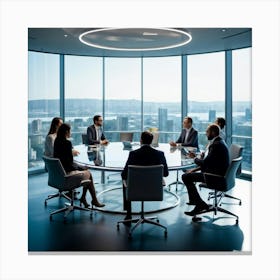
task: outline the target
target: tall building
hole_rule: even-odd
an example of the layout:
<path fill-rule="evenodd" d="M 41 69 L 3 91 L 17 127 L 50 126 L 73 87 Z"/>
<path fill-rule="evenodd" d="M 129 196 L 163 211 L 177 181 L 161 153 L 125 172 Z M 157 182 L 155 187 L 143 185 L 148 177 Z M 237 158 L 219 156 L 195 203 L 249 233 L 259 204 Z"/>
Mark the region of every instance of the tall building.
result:
<path fill-rule="evenodd" d="M 121 131 L 127 131 L 128 129 L 128 117 L 118 116 L 117 118 L 117 122 L 118 130 Z"/>
<path fill-rule="evenodd" d="M 36 134 L 40 133 L 40 132 L 42 128 L 42 123 L 41 119 L 35 119 L 37 120 L 33 120 L 31 124 L 32 129 L 32 133 Z"/>
<path fill-rule="evenodd" d="M 213 122 L 215 121 L 216 117 L 216 110 L 209 110 L 209 114 L 208 121 L 212 123 Z"/>
<path fill-rule="evenodd" d="M 159 108 L 158 111 L 158 127 L 159 131 L 166 131 L 167 129 L 167 122 L 168 110 L 165 108 Z"/>

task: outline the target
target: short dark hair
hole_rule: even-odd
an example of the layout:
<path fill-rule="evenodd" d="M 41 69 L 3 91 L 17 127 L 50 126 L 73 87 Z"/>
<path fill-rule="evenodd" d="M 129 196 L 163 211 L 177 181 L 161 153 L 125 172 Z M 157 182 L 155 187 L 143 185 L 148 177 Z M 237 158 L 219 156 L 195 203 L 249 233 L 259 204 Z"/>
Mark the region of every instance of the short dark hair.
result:
<path fill-rule="evenodd" d="M 226 122 L 224 118 L 220 117 L 219 116 L 216 120 L 216 122 L 220 127 L 222 130 L 226 124 Z"/>
<path fill-rule="evenodd" d="M 145 131 L 141 133 L 141 136 L 142 144 L 146 144 L 150 145 L 152 142 L 153 138 L 153 134 L 147 131 Z"/>
<path fill-rule="evenodd" d="M 190 122 L 192 125 L 193 123 L 193 121 L 191 117 L 186 116 L 184 119 L 187 119 L 189 123 Z"/>
<path fill-rule="evenodd" d="M 70 131 L 71 130 L 71 126 L 69 124 L 65 123 L 63 123 L 59 128 L 57 132 L 57 138 L 60 139 L 66 139 L 66 133 Z"/>
<path fill-rule="evenodd" d="M 97 122 L 101 116 L 102 115 L 95 115 L 93 118 L 93 122 L 95 125 L 96 120 Z"/>
<path fill-rule="evenodd" d="M 215 136 L 218 136 L 220 133 L 220 127 L 219 126 L 215 124 L 211 124 L 211 126 L 210 124 L 208 128 L 210 132 L 211 131 Z"/>

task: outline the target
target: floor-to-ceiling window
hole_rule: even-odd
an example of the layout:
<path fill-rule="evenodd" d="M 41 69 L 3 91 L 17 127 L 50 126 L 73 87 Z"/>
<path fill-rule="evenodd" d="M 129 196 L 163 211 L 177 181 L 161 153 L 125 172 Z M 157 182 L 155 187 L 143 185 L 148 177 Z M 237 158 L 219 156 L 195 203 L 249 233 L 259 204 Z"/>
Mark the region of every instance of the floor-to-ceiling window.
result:
<path fill-rule="evenodd" d="M 43 165 L 42 160 L 42 156 L 44 152 L 44 147 L 45 137 L 48 132 L 52 118 L 56 116 L 60 116 L 59 97 L 59 55 L 39 53 L 35 52 L 29 52 L 28 55 L 28 167 L 30 171 L 34 169 L 42 168 Z"/>
<path fill-rule="evenodd" d="M 141 129 L 141 58 L 105 58 L 105 101 L 105 107 L 104 128 L 106 132 L 106 137 L 111 141 L 119 141 L 120 132 L 129 131 L 134 133 L 134 137 L 133 141 L 139 141 L 139 133 Z"/>
<path fill-rule="evenodd" d="M 150 128 L 157 128 L 160 133 L 159 141 L 165 143 L 177 138 L 181 128 L 181 57 L 176 56 L 174 57 L 146 58 L 143 59 L 143 106 L 144 130 Z"/>
<path fill-rule="evenodd" d="M 211 122 L 215 121 L 216 117 L 225 117 L 225 52 L 218 52 L 209 54 L 191 55 L 188 56 L 188 75 L 187 79 L 188 97 L 188 116 L 193 117 L 193 125 L 199 132 L 199 143 L 201 150 L 207 143 L 207 139 L 205 136 L 205 131 L 207 127 Z"/>
<path fill-rule="evenodd" d="M 103 73 L 102 58 L 75 56 L 65 56 L 65 121 L 71 124 L 72 144 L 77 145 L 82 143 L 81 133 L 86 133 L 87 127 L 93 123 L 93 116 L 97 114 L 102 115 L 103 87 Z"/>
<path fill-rule="evenodd" d="M 252 117 L 251 84 L 251 48 L 243 49 L 232 51 L 232 108 L 233 113 L 232 122 L 232 142 L 237 143 L 243 146 L 243 157 L 242 168 L 243 170 L 251 172 L 252 168 Z"/>

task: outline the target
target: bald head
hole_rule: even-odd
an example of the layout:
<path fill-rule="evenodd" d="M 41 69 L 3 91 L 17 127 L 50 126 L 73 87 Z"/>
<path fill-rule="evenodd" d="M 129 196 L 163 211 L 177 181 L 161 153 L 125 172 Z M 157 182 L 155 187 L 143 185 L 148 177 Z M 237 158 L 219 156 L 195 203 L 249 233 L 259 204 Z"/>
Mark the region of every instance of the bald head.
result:
<path fill-rule="evenodd" d="M 212 125 L 209 125 L 206 131 L 206 133 L 208 140 L 211 140 L 216 137 L 219 136 L 220 132 L 220 130 L 219 126 L 215 124 L 210 124 Z"/>

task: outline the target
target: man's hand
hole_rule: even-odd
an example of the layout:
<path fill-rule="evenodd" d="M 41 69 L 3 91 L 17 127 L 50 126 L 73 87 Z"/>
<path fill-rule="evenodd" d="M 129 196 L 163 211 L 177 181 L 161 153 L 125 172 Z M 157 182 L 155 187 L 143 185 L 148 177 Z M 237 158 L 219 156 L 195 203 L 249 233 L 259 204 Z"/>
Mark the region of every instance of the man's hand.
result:
<path fill-rule="evenodd" d="M 173 141 L 171 141 L 169 142 L 170 146 L 175 147 L 178 145 Z"/>
<path fill-rule="evenodd" d="M 80 154 L 80 152 L 78 150 L 72 149 L 72 152 L 73 156 L 76 156 Z"/>
<path fill-rule="evenodd" d="M 109 142 L 106 138 L 105 140 L 101 140 L 100 143 L 100 144 L 105 145 L 109 143 Z"/>

